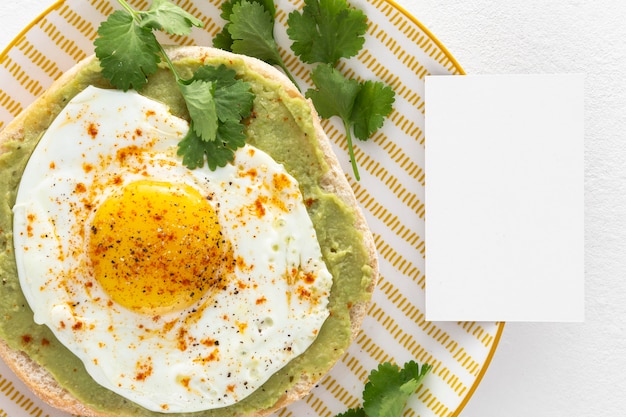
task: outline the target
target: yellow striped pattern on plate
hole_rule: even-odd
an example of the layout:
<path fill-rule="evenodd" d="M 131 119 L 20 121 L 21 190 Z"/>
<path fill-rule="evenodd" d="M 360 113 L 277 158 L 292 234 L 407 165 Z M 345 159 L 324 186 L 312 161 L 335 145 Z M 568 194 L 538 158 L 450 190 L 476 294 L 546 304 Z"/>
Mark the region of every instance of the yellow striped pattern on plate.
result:
<path fill-rule="evenodd" d="M 392 86 L 396 92 L 394 110 L 383 127 L 369 141 L 356 143 L 356 157 L 361 173 L 360 182 L 353 179 L 343 131 L 338 120 L 324 121 L 323 125 L 331 140 L 373 232 L 380 257 L 381 278 L 361 333 L 349 350 L 309 396 L 277 413 L 281 417 L 330 417 L 349 408 L 360 406 L 362 389 L 369 372 L 381 362 L 392 361 L 400 365 L 411 359 L 431 364 L 434 369 L 410 401 L 405 416 L 442 417 L 458 416 L 478 385 L 497 346 L 504 323 L 444 322 L 427 322 L 424 315 L 424 296 L 425 218 L 424 189 L 425 183 L 424 78 L 432 74 L 463 74 L 462 68 L 430 32 L 392 0 L 353 0 L 352 4 L 366 12 L 369 24 L 365 46 L 359 55 L 340 64 L 340 69 L 348 75 L 361 79 L 379 79 Z M 99 23 L 118 6 L 114 0 L 59 0 L 25 29 L 0 55 L 0 130 L 12 120 L 65 71 L 83 58 L 93 53 L 93 43 Z M 37 416 L 61 417 L 65 415 L 52 409 L 33 396 L 16 378 L 4 364 L 0 362 L 0 417 Z M 177 0 L 178 4 L 204 21 L 204 28 L 194 30 L 192 35 L 161 38 L 171 43 L 209 45 L 224 24 L 219 17 L 221 0 Z M 302 0 L 277 0 L 276 36 L 287 66 L 305 89 L 310 68 L 302 64 L 290 51 L 285 26 L 289 12 L 304 5 Z M 146 9 L 150 1 L 131 0 L 132 7 Z"/>

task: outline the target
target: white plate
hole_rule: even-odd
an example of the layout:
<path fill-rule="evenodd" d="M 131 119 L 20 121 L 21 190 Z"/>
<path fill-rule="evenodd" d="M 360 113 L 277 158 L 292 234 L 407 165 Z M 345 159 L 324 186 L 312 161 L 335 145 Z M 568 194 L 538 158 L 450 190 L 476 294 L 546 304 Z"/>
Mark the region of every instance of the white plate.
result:
<path fill-rule="evenodd" d="M 442 322 L 426 322 L 424 316 L 424 238 L 424 77 L 430 74 L 462 74 L 462 69 L 450 54 L 416 19 L 390 0 L 358 0 L 351 3 L 365 11 L 370 22 L 365 47 L 358 56 L 342 64 L 341 69 L 358 77 L 383 80 L 396 90 L 395 110 L 382 129 L 368 142 L 357 141 L 356 156 L 362 180 L 354 181 L 339 120 L 323 123 L 374 234 L 380 258 L 381 278 L 361 334 L 337 365 L 305 399 L 277 413 L 281 417 L 331 416 L 360 404 L 363 385 L 368 374 L 380 362 L 391 361 L 401 364 L 412 359 L 434 365 L 431 373 L 409 403 L 406 416 L 457 416 L 478 385 L 496 348 L 504 323 Z M 0 130 L 65 71 L 81 59 L 93 53 L 93 41 L 100 22 L 118 6 L 114 0 L 60 0 L 44 12 L 15 39 L 0 57 Z M 0 361 L 0 417 L 30 415 L 60 417 L 67 416 L 47 406 L 26 389 Z M 223 28 L 218 0 L 180 0 L 179 4 L 204 21 L 206 28 L 195 30 L 189 37 L 171 37 L 171 43 L 211 45 L 212 37 Z M 287 14 L 302 2 L 279 0 L 276 34 L 289 67 L 304 85 L 305 68 L 291 55 L 284 28 Z M 146 8 L 149 2 L 131 1 L 135 8 Z"/>

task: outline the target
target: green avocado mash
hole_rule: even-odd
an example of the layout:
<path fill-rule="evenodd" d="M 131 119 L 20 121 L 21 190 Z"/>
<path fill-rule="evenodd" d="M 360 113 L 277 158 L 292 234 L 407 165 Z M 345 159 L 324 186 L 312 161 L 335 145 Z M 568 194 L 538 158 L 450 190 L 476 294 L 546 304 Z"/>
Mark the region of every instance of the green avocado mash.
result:
<path fill-rule="evenodd" d="M 287 391 L 303 377 L 316 378 L 326 373 L 339 356 L 343 354 L 350 342 L 350 306 L 369 297 L 368 288 L 372 282 L 373 272 L 368 265 L 370 260 L 361 235 L 354 227 L 354 212 L 336 197 L 321 190 L 318 181 L 327 168 L 315 139 L 315 134 L 308 106 L 299 98 L 292 98 L 285 94 L 280 85 L 248 70 L 242 60 L 212 59 L 205 63 L 217 65 L 223 63 L 236 70 L 240 77 L 251 84 L 256 97 L 253 114 L 246 127 L 249 143 L 269 153 L 299 181 L 309 212 L 315 226 L 325 259 L 334 279 L 330 305 L 331 313 L 314 344 L 302 355 L 293 360 L 253 394 L 233 406 L 196 413 L 178 414 L 174 416 L 230 416 L 270 407 Z M 53 98 L 57 104 L 37 109 L 25 123 L 24 140 L 2 144 L 5 152 L 0 155 L 0 193 L 2 197 L 0 209 L 0 335 L 12 348 L 22 350 L 52 373 L 59 383 L 79 399 L 93 408 L 119 416 L 156 416 L 161 414 L 149 411 L 96 384 L 85 371 L 81 362 L 57 341 L 49 329 L 34 323 L 32 313 L 20 289 L 14 257 L 12 239 L 12 209 L 23 170 L 30 155 L 42 133 L 62 108 L 66 102 L 88 85 L 110 88 L 100 75 L 100 66 L 95 60 Z M 187 117 L 185 107 L 170 72 L 162 68 L 152 77 L 142 93 L 168 104 L 175 115 Z M 200 64 L 192 59 L 175 62 L 182 74 L 189 75 Z"/>

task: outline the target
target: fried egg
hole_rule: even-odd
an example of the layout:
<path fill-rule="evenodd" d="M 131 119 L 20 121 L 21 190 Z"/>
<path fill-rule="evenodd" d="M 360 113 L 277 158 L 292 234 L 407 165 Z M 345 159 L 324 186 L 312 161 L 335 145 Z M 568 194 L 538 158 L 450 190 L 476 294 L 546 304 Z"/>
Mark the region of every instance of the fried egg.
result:
<path fill-rule="evenodd" d="M 228 406 L 245 398 L 294 358 L 304 352 L 315 339 L 329 313 L 328 302 L 333 279 L 324 262 L 317 238 L 296 180 L 282 166 L 261 150 L 248 145 L 238 150 L 232 163 L 213 171 L 206 168 L 190 170 L 183 166 L 176 147 L 189 128 L 187 122 L 172 115 L 166 106 L 135 93 L 88 87 L 68 103 L 40 140 L 23 173 L 14 210 L 14 245 L 20 283 L 37 323 L 47 325 L 67 348 L 81 359 L 87 371 L 97 383 L 150 410 L 168 413 L 197 411 Z"/>

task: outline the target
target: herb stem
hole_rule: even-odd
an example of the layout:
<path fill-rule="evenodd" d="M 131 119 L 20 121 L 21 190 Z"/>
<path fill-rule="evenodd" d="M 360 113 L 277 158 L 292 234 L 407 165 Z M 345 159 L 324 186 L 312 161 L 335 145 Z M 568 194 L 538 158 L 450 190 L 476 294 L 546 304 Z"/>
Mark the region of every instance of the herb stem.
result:
<path fill-rule="evenodd" d="M 183 81 L 163 47 L 159 41 L 158 46 L 163 59 L 164 59 L 169 68 L 175 76 L 177 82 Z M 142 23 L 138 13 L 124 0 L 117 0 L 120 5 L 130 14 L 137 23 Z"/>
<path fill-rule="evenodd" d="M 167 65 L 175 77 L 176 81 L 179 83 L 183 81 L 184 81 L 181 76 L 180 76 L 173 63 L 167 54 L 164 47 L 159 43 L 158 45 L 159 47 L 160 52 Z"/>
<path fill-rule="evenodd" d="M 349 155 L 354 174 L 357 181 L 361 180 L 357 165 L 354 150 L 351 132 L 351 127 L 348 121 L 344 119 L 343 125 L 344 123 L 344 128 L 346 133 L 346 137 L 348 146 Z"/>
<path fill-rule="evenodd" d="M 286 66 L 283 60 L 281 59 L 278 63 L 278 64 L 283 71 L 290 80 L 298 90 L 299 92 L 303 92 L 302 91 L 299 85 Z"/>
<path fill-rule="evenodd" d="M 117 0 L 118 3 L 132 16 L 134 20 L 138 23 L 140 22 L 140 19 L 137 12 L 124 0 Z"/>

